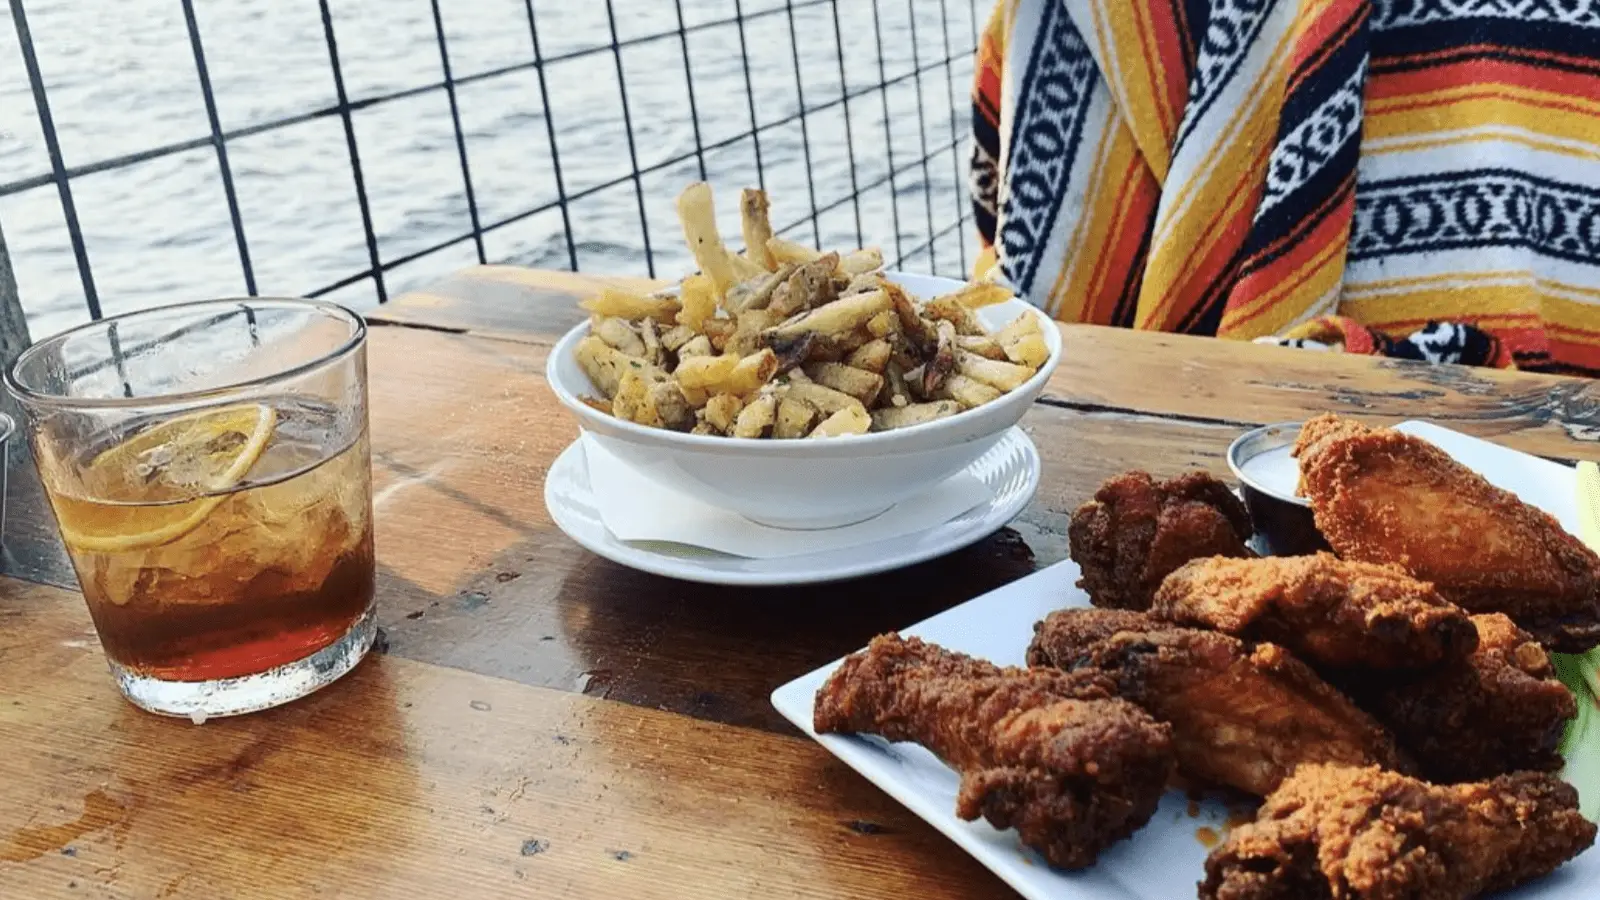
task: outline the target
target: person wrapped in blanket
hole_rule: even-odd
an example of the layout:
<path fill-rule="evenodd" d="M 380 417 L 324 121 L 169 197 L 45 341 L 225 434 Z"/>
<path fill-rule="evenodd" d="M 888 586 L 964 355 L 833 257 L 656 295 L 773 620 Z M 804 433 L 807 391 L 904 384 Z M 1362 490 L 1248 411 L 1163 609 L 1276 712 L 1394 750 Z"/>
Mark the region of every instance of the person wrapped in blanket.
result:
<path fill-rule="evenodd" d="M 983 249 L 979 272 L 996 265 L 1021 294 L 1059 319 L 1447 362 L 1600 376 L 1600 0 L 1000 0 L 978 40 L 970 188 Z"/>

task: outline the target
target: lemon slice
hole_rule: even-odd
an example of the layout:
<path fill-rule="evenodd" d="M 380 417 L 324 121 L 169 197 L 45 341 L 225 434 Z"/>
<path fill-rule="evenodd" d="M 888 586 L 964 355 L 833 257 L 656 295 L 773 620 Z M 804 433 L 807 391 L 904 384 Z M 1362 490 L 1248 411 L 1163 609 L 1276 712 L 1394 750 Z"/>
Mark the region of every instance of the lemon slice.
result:
<path fill-rule="evenodd" d="M 113 503 L 76 501 L 58 502 L 57 514 L 64 540 L 73 549 L 106 553 L 148 549 L 174 541 L 196 528 L 226 499 L 225 492 L 238 485 L 259 460 L 273 434 L 277 417 L 274 408 L 261 404 L 246 404 L 205 410 L 167 420 L 101 453 L 91 461 L 82 478 L 93 496 Z"/>

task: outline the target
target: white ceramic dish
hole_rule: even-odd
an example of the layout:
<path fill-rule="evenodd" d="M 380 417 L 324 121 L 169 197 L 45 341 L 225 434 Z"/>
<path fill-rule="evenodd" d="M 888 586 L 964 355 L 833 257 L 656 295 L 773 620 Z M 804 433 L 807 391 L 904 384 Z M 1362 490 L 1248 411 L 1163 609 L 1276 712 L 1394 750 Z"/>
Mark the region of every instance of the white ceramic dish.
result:
<path fill-rule="evenodd" d="M 1227 810 L 1213 801 L 1202 804 L 1197 815 L 1189 815 L 1187 797 L 1170 791 L 1148 825 L 1101 856 L 1095 866 L 1075 874 L 1052 869 L 1036 853 L 1021 846 L 1012 832 L 999 832 L 983 822 L 967 823 L 954 817 L 957 775 L 923 748 L 912 744 L 889 744 L 877 738 L 815 734 L 811 727 L 814 694 L 835 667 L 838 660 L 777 689 L 771 700 L 780 713 L 869 780 L 942 832 L 1030 900 L 1175 900 L 1195 896 L 1208 849 L 1198 837 L 1202 827 L 1223 834 Z M 1075 586 L 1079 568 L 1069 560 L 911 626 L 902 632 L 1005 665 L 1022 665 L 1034 623 L 1057 608 L 1089 605 L 1088 597 Z M 1408 422 L 1399 428 L 1435 443 L 1497 485 L 1548 511 L 1576 534 L 1575 476 L 1570 468 L 1425 423 Z M 1550 876 L 1498 897 L 1524 900 L 1590 900 L 1600 895 L 1600 849 L 1592 848 Z"/>
<path fill-rule="evenodd" d="M 942 420 L 889 432 L 816 440 L 782 441 L 703 436 L 646 427 L 613 418 L 582 403 L 579 396 L 599 394 L 574 359 L 573 348 L 588 332 L 587 322 L 567 333 L 551 351 L 545 375 L 559 400 L 578 417 L 581 427 L 620 459 L 678 489 L 767 525 L 796 528 L 830 527 L 864 520 L 964 469 L 997 445 L 1042 391 L 1059 362 L 1062 349 L 1060 331 L 1045 314 L 1019 299 L 977 310 L 982 322 L 996 330 L 1023 314 L 1039 316 L 1051 358 L 1029 382 L 986 405 Z M 886 273 L 916 297 L 926 299 L 958 289 L 962 282 L 934 277 Z"/>
<path fill-rule="evenodd" d="M 1018 427 L 1003 433 L 1001 441 L 969 466 L 968 471 L 992 489 L 992 500 L 959 516 L 916 533 L 832 551 L 768 559 L 736 557 L 679 544 L 621 542 L 608 531 L 595 504 L 580 440 L 559 455 L 547 474 L 545 493 L 547 508 L 558 527 L 588 550 L 627 567 L 651 573 L 695 582 L 755 586 L 791 585 L 839 580 L 896 569 L 953 552 L 995 532 L 1014 518 L 1035 494 L 1040 478 L 1040 459 L 1032 440 Z"/>

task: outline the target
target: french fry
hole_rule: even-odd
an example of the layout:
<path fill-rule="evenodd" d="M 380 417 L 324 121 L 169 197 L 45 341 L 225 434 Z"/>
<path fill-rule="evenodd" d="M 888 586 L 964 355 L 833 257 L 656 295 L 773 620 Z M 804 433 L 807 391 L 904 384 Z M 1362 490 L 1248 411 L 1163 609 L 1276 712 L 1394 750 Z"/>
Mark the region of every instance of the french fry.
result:
<path fill-rule="evenodd" d="M 899 319 L 893 310 L 886 310 L 873 316 L 867 323 L 867 328 L 875 337 L 886 338 L 901 332 Z"/>
<path fill-rule="evenodd" d="M 811 363 L 802 368 L 816 384 L 853 396 L 864 405 L 872 403 L 882 389 L 884 380 L 882 376 L 872 372 L 839 363 Z"/>
<path fill-rule="evenodd" d="M 830 416 L 843 409 L 864 406 L 856 398 L 844 393 L 810 381 L 798 382 L 794 380 L 791 372 L 791 379 L 787 389 L 787 396 L 796 400 L 805 402 L 816 408 L 822 416 Z"/>
<path fill-rule="evenodd" d="M 691 340 L 697 336 L 696 330 L 691 328 L 686 325 L 680 324 L 662 333 L 660 337 L 663 348 L 669 352 L 676 353 Z"/>
<path fill-rule="evenodd" d="M 691 430 L 690 434 L 709 436 L 717 436 L 723 433 L 717 429 L 708 422 L 700 419 Z"/>
<path fill-rule="evenodd" d="M 640 321 L 639 332 L 644 348 L 644 358 L 653 365 L 660 366 L 666 361 L 659 335 L 658 326 L 653 319 L 645 319 Z"/>
<path fill-rule="evenodd" d="M 703 274 L 697 274 L 685 278 L 680 287 L 680 299 L 681 307 L 677 316 L 677 322 L 698 332 L 702 330 L 705 321 L 715 316 L 718 304 L 718 295 L 710 277 Z"/>
<path fill-rule="evenodd" d="M 777 404 L 776 415 L 772 436 L 781 439 L 794 439 L 806 436 L 819 417 L 818 410 L 808 402 L 786 394 Z"/>
<path fill-rule="evenodd" d="M 627 355 L 607 344 L 597 336 L 589 335 L 580 341 L 575 349 L 576 360 L 592 383 L 608 397 L 614 398 L 619 389 L 622 375 L 629 371 L 644 371 L 650 368 L 649 363 L 642 358 Z"/>
<path fill-rule="evenodd" d="M 1008 301 L 1015 296 L 1012 290 L 998 283 L 982 281 L 974 281 L 949 294 L 936 299 L 940 301 L 954 301 L 971 310 Z"/>
<path fill-rule="evenodd" d="M 872 419 L 861 406 L 840 409 L 825 419 L 810 432 L 808 438 L 824 438 L 868 433 L 872 426 Z"/>
<path fill-rule="evenodd" d="M 585 310 L 606 317 L 615 317 L 630 321 L 651 317 L 662 324 L 670 325 L 675 324 L 675 317 L 681 305 L 678 298 L 670 296 L 642 295 L 615 288 L 606 288 L 598 295 L 586 299 L 579 304 Z"/>
<path fill-rule="evenodd" d="M 727 383 L 740 362 L 740 357 L 732 355 L 718 355 L 716 356 L 698 356 L 680 360 L 674 375 L 679 383 L 686 388 L 702 389 L 711 392 L 727 391 Z"/>
<path fill-rule="evenodd" d="M 949 295 L 926 302 L 923 307 L 924 314 L 933 319 L 947 321 L 955 325 L 958 335 L 986 335 L 987 331 L 972 310 Z"/>
<path fill-rule="evenodd" d="M 883 290 L 891 302 L 891 306 L 899 319 L 900 329 L 911 343 L 914 350 L 919 353 L 931 353 L 937 339 L 934 328 L 920 313 L 908 294 L 898 284 L 886 283 Z"/>
<path fill-rule="evenodd" d="M 743 255 L 729 252 L 728 259 L 737 282 L 747 282 L 768 274 L 768 270 L 761 264 Z"/>
<path fill-rule="evenodd" d="M 733 319 L 720 318 L 708 319 L 703 325 L 702 332 L 709 339 L 712 346 L 719 352 L 723 351 L 737 329 L 737 324 Z"/>
<path fill-rule="evenodd" d="M 1010 391 L 1019 387 L 1033 376 L 1035 369 L 1006 362 L 996 361 L 962 350 L 956 350 L 956 368 L 961 374 L 992 387 L 1002 392 Z"/>
<path fill-rule="evenodd" d="M 855 368 L 869 371 L 881 375 L 884 371 L 893 354 L 893 349 L 888 340 L 878 337 L 868 342 L 850 353 L 846 360 L 846 364 Z"/>
<path fill-rule="evenodd" d="M 940 321 L 936 327 L 937 339 L 934 351 L 923 367 L 919 386 L 921 396 L 931 398 L 937 396 L 943 383 L 956 368 L 958 363 L 958 351 L 955 345 L 956 337 L 955 328 L 949 321 Z"/>
<path fill-rule="evenodd" d="M 591 333 L 615 349 L 625 354 L 642 358 L 646 356 L 646 346 L 640 335 L 626 320 L 616 317 L 601 317 L 597 324 L 591 326 Z"/>
<path fill-rule="evenodd" d="M 748 394 L 754 392 L 767 383 L 776 375 L 778 367 L 777 357 L 770 348 L 764 348 L 740 359 L 729 375 L 727 381 L 728 388 L 733 392 L 739 394 Z"/>
<path fill-rule="evenodd" d="M 940 400 L 926 403 L 913 404 L 902 407 L 892 406 L 876 410 L 871 413 L 873 431 L 885 431 L 908 427 L 952 416 L 962 411 L 961 404 L 953 400 Z"/>
<path fill-rule="evenodd" d="M 851 277 L 839 294 L 845 295 L 883 288 L 884 280 L 878 272 L 869 272 Z"/>
<path fill-rule="evenodd" d="M 830 274 L 838 259 L 837 255 L 831 253 L 812 261 L 798 266 L 781 288 L 775 291 L 768 306 L 769 310 L 781 318 L 786 318 L 800 312 L 827 304 L 838 297 Z"/>
<path fill-rule="evenodd" d="M 709 338 L 703 334 L 695 336 L 678 348 L 677 353 L 680 366 L 684 360 L 696 357 L 714 356 L 716 352 Z"/>
<path fill-rule="evenodd" d="M 580 395 L 579 400 L 585 405 L 595 410 L 608 415 L 613 415 L 613 405 L 611 400 L 584 395 Z"/>
<path fill-rule="evenodd" d="M 746 310 L 767 308 L 776 292 L 788 279 L 795 269 L 791 264 L 780 265 L 775 272 L 765 273 L 764 279 L 748 293 L 738 297 L 736 302 L 732 302 L 738 291 L 731 292 L 728 305 L 729 312 L 735 314 Z"/>
<path fill-rule="evenodd" d="M 994 337 L 1011 361 L 1037 369 L 1049 360 L 1049 347 L 1043 336 L 1038 316 L 1027 311 L 996 333 Z"/>
<path fill-rule="evenodd" d="M 775 424 L 777 400 L 773 393 L 764 393 L 759 395 L 741 410 L 733 427 L 732 436 L 743 438 L 760 438 Z"/>
<path fill-rule="evenodd" d="M 617 418 L 650 426 L 661 427 L 661 423 L 648 408 L 647 384 L 635 370 L 627 370 L 622 373 L 612 401 L 613 413 Z"/>
<path fill-rule="evenodd" d="M 821 252 L 801 244 L 778 237 L 771 237 L 764 244 L 776 263 L 790 263 L 798 265 L 813 261 L 823 256 Z"/>
<path fill-rule="evenodd" d="M 764 343 L 763 333 L 781 319 L 768 309 L 752 309 L 738 313 L 735 319 L 737 326 L 725 349 L 729 353 L 743 356 L 759 351 Z"/>
<path fill-rule="evenodd" d="M 946 378 L 939 392 L 939 398 L 953 400 L 959 403 L 966 409 L 972 409 L 997 399 L 1002 395 L 1000 391 L 988 385 L 973 379 L 957 371 Z"/>
<path fill-rule="evenodd" d="M 957 337 L 956 346 L 961 349 L 992 360 L 1007 361 L 1008 357 L 1003 347 L 991 336 L 962 335 Z"/>
<path fill-rule="evenodd" d="M 731 433 L 736 419 L 744 407 L 744 401 L 736 395 L 725 393 L 720 393 L 709 398 L 704 407 L 705 421 L 723 433 Z"/>
<path fill-rule="evenodd" d="M 660 426 L 675 430 L 689 430 L 696 422 L 695 410 L 679 385 L 668 377 L 649 384 L 646 393 L 647 406 Z"/>
<path fill-rule="evenodd" d="M 894 407 L 904 407 L 911 404 L 911 392 L 906 382 L 905 372 L 899 364 L 891 360 L 884 373 L 886 382 L 885 391 L 888 405 Z"/>
<path fill-rule="evenodd" d="M 882 252 L 877 247 L 858 249 L 840 257 L 837 268 L 841 272 L 852 277 L 863 275 L 874 272 L 882 268 L 884 262 Z"/>
<path fill-rule="evenodd" d="M 704 182 L 696 182 L 689 185 L 680 195 L 677 202 L 677 210 L 688 246 L 702 272 L 709 276 L 716 295 L 720 298 L 738 281 L 716 225 L 712 188 Z"/>
<path fill-rule="evenodd" d="M 741 227 L 747 255 L 768 271 L 776 271 L 780 265 L 766 244 L 773 236 L 769 216 L 769 202 L 765 191 L 748 188 L 741 191 Z"/>
<path fill-rule="evenodd" d="M 874 291 L 839 299 L 791 318 L 769 331 L 768 336 L 792 337 L 805 332 L 813 332 L 826 336 L 846 335 L 864 324 L 875 315 L 890 307 L 889 295 L 882 291 Z"/>

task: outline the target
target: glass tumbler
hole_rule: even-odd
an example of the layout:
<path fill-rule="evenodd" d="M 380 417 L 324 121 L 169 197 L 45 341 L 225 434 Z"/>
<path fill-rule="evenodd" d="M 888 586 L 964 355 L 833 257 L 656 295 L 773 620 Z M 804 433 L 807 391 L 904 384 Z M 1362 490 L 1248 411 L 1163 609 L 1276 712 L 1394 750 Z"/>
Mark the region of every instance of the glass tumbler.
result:
<path fill-rule="evenodd" d="M 334 303 L 254 298 L 188 303 L 103 319 L 37 342 L 21 354 L 4 379 L 24 410 L 29 444 L 112 673 L 127 699 L 150 712 L 203 719 L 270 708 L 316 691 L 355 667 L 374 640 L 374 570 L 364 324 L 360 316 Z"/>

